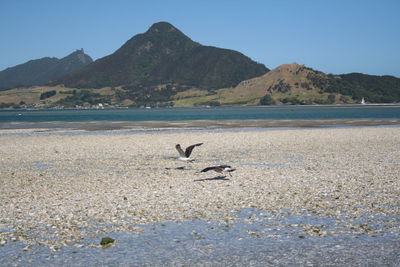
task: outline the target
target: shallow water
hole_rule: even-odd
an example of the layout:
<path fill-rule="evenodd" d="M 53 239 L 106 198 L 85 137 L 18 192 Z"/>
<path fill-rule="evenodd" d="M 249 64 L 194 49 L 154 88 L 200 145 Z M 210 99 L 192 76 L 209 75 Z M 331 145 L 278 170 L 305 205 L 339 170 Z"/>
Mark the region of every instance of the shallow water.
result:
<path fill-rule="evenodd" d="M 217 107 L 207 108 L 203 107 L 189 108 L 165 108 L 143 109 L 137 108 L 127 109 L 81 110 L 68 109 L 64 110 L 0 110 L 0 129 L 43 128 L 77 128 L 89 130 L 109 130 L 125 128 L 156 127 L 169 127 L 180 128 L 190 126 L 192 121 L 207 121 L 203 127 L 216 128 L 221 127 L 220 123 L 225 124 L 224 128 L 230 125 L 236 127 L 243 125 L 243 121 L 259 120 L 269 121 L 266 126 L 299 126 L 299 121 L 305 120 L 300 125 L 315 125 L 309 121 L 318 121 L 347 120 L 347 123 L 358 123 L 364 120 L 375 120 L 374 124 L 399 124 L 400 114 L 400 105 L 344 105 L 338 106 L 332 105 L 330 106 L 251 106 Z M 337 122 L 330 122 L 330 126 Z"/>
<path fill-rule="evenodd" d="M 264 119 L 311 119 L 354 118 L 399 118 L 400 105 L 336 105 L 284 106 L 235 106 L 213 107 L 160 108 L 146 109 L 140 108 L 118 109 L 83 109 L 45 110 L 0 110 L 0 121 L 29 121 L 33 122 L 58 121 L 129 121 L 145 121 L 149 120 L 164 121 L 201 120 Z"/>
<path fill-rule="evenodd" d="M 83 248 L 64 247 L 56 252 L 40 246 L 25 248 L 20 242 L 8 243 L 0 248 L 1 266 L 15 265 L 22 266 L 57 266 L 61 265 L 76 266 L 92 266 L 97 265 L 118 266 L 122 265 L 137 266 L 325 266 L 398 266 L 400 255 L 400 216 L 378 216 L 366 215 L 356 220 L 350 217 L 332 218 L 324 218 L 307 214 L 291 214 L 289 210 L 274 214 L 252 209 L 245 209 L 232 215 L 238 216 L 235 221 L 217 222 L 209 222 L 200 220 L 184 222 L 169 222 L 139 225 L 141 232 L 111 232 L 107 235 L 95 236 L 88 236 L 83 243 Z M 110 248 L 100 248 L 99 242 L 103 236 L 109 236 L 117 240 Z M 95 243 L 97 247 L 86 247 Z"/>

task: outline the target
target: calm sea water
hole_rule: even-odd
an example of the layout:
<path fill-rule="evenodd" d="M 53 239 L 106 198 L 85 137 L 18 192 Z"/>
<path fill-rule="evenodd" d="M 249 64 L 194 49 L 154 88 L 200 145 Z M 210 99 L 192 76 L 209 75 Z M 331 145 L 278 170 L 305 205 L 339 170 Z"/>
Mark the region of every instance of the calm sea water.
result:
<path fill-rule="evenodd" d="M 73 122 L 96 121 L 167 121 L 194 120 L 301 120 L 340 119 L 400 119 L 400 105 L 353 105 L 351 106 L 299 106 L 235 107 L 215 107 L 207 108 L 203 107 L 193 108 L 157 108 L 147 109 L 141 108 L 119 109 L 89 110 L 20 110 L 14 111 L 4 110 L 0 111 L 0 122 Z"/>

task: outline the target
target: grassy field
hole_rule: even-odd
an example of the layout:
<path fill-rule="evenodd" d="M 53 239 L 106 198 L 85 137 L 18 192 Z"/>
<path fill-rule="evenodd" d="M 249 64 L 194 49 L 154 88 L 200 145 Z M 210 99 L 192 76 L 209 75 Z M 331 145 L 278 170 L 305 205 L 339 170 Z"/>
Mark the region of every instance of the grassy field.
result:
<path fill-rule="evenodd" d="M 0 103 L 29 104 L 47 104 L 51 105 L 69 96 L 72 96 L 74 91 L 78 94 L 84 90 L 86 90 L 105 96 L 110 96 L 111 101 L 117 103 L 121 106 L 129 106 L 135 103 L 129 98 L 121 100 L 117 98 L 117 91 L 124 91 L 124 89 L 107 87 L 100 89 L 88 89 L 68 88 L 61 86 L 36 86 L 28 88 L 20 88 L 3 91 L 0 91 Z M 256 90 L 250 87 L 240 91 L 237 86 L 234 88 L 225 88 L 214 90 L 209 90 L 191 89 L 179 92 L 170 99 L 176 107 L 180 107 L 212 105 L 258 105 L 261 99 L 267 92 L 258 89 Z M 312 90 L 306 91 L 290 91 L 285 93 L 279 92 L 273 92 L 271 95 L 276 104 L 320 104 L 353 103 L 355 101 L 348 97 L 336 94 L 333 103 L 328 101 L 329 93 L 324 93 L 316 92 Z M 48 98 L 41 100 L 40 98 L 41 94 L 54 90 L 56 94 Z"/>
<path fill-rule="evenodd" d="M 68 88 L 61 86 L 34 86 L 36 87 L 24 88 L 18 88 L 4 91 L 0 91 L 0 103 L 13 103 L 18 104 L 22 102 L 29 104 L 36 104 L 55 103 L 60 100 L 67 97 L 72 95 L 74 90 L 77 92 L 84 90 L 96 91 L 95 92 L 105 96 L 115 96 L 115 89 L 107 87 L 100 89 L 86 89 Z M 55 90 L 53 91 L 57 91 L 55 95 L 45 99 L 41 100 L 40 97 L 43 93 Z"/>
<path fill-rule="evenodd" d="M 234 90 L 234 88 L 222 88 L 224 89 L 219 89 L 211 92 L 207 91 L 194 91 L 193 94 L 187 94 L 185 90 L 184 94 L 185 92 L 185 97 L 179 97 L 183 94 L 181 93 L 175 97 L 174 104 L 176 106 L 186 106 L 205 105 L 215 103 L 217 102 L 222 105 L 258 104 L 258 99 L 259 101 L 260 96 L 256 95 L 238 95 Z"/>

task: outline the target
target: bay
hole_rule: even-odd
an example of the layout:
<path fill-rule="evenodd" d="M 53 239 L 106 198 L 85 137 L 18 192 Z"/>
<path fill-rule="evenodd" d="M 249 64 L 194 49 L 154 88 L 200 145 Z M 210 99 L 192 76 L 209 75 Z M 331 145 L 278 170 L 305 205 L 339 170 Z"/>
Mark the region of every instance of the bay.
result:
<path fill-rule="evenodd" d="M 67 121 L 65 122 L 80 121 L 168 121 L 191 120 L 276 120 L 299 119 L 309 120 L 316 119 L 396 119 L 400 118 L 400 105 L 347 105 L 345 106 L 252 106 L 228 107 L 218 107 L 170 108 L 154 108 L 150 109 L 144 108 L 114 109 L 87 109 L 41 110 L 4 110 L 0 111 L 0 122 L 34 122 Z"/>

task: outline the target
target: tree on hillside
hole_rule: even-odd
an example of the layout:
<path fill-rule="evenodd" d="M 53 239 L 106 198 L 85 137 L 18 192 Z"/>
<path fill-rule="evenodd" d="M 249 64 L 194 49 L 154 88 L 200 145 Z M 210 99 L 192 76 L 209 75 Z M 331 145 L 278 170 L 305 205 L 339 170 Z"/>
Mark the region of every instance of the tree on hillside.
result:
<path fill-rule="evenodd" d="M 51 97 L 55 95 L 56 95 L 56 91 L 54 90 L 49 91 L 45 92 L 40 95 L 40 100 L 43 100 Z"/>
<path fill-rule="evenodd" d="M 275 105 L 276 103 L 274 99 L 272 98 L 270 94 L 266 94 L 265 96 L 260 99 L 260 105 Z"/>
<path fill-rule="evenodd" d="M 329 94 L 327 99 L 327 103 L 329 104 L 333 104 L 334 103 L 336 98 L 334 94 Z"/>

